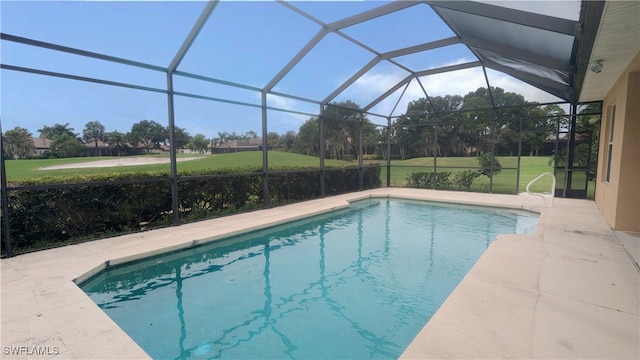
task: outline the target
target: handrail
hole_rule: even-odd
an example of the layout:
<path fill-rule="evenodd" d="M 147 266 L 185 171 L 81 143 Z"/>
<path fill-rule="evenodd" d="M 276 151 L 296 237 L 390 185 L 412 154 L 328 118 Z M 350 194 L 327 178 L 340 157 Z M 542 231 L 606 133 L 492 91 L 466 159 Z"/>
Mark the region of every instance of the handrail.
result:
<path fill-rule="evenodd" d="M 553 207 L 553 201 L 556 184 L 556 179 L 555 175 L 551 172 L 545 172 L 534 179 L 527 184 L 526 188 L 526 192 L 530 195 L 538 196 L 542 197 L 545 203 L 545 207 L 547 207 L 547 197 L 550 197 L 550 203 L 549 207 Z M 546 175 L 550 175 L 552 178 L 552 185 L 549 193 L 532 193 L 530 190 L 530 186 L 535 182 Z"/>

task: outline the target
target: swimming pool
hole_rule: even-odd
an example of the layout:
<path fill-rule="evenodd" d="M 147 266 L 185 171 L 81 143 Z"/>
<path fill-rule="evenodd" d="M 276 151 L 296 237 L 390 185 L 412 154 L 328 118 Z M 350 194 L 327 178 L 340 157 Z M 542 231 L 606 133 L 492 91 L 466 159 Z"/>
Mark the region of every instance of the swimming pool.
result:
<path fill-rule="evenodd" d="M 80 285 L 83 290 L 130 336 L 153 358 L 349 358 L 398 357 L 498 234 L 533 232 L 538 218 L 531 213 L 492 208 L 447 205 L 421 202 L 374 199 L 355 203 L 348 209 L 220 241 L 207 245 L 108 269 Z"/>

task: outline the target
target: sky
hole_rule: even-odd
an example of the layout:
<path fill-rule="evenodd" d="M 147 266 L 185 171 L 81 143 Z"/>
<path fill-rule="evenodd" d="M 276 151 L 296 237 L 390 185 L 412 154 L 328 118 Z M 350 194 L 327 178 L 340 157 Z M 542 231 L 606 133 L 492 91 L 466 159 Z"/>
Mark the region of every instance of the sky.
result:
<path fill-rule="evenodd" d="M 23 1 L 1 0 L 0 5 L 0 29 L 4 33 L 165 67 L 170 63 L 205 6 L 204 1 L 83 1 Z M 178 70 L 262 89 L 319 30 L 320 26 L 280 4 L 269 1 L 222 1 L 215 9 L 196 40 L 180 64 Z M 68 123 L 79 135 L 88 121 L 100 121 L 108 131 L 128 132 L 134 122 L 151 120 L 168 125 L 167 94 L 31 74 L 2 69 L 0 73 L 0 117 L 3 131 L 22 126 L 38 137 L 41 127 Z M 374 58 L 374 54 L 335 34 L 327 34 L 272 90 L 320 101 Z M 166 73 L 158 72 L 5 41 L 0 41 L 0 60 L 4 64 L 108 80 L 162 89 L 166 89 Z M 346 34 L 381 53 L 448 37 L 455 35 L 426 4 L 421 4 L 342 30 Z M 261 108 L 175 96 L 176 126 L 184 128 L 192 135 L 200 133 L 209 138 L 223 132 L 243 134 L 250 130 L 261 134 Z M 408 75 L 406 71 L 383 60 L 337 97 L 336 101 L 352 100 L 363 108 Z M 420 80 L 429 96 L 462 95 L 487 85 L 481 67 L 424 77 Z M 174 76 L 174 90 L 255 105 L 261 104 L 261 92 Z M 381 1 L 298 1 L 291 3 L 326 24 L 385 4 Z M 393 59 L 399 63 L 415 71 L 474 61 L 474 55 L 462 44 Z M 547 102 L 560 100 L 502 73 L 487 70 L 491 85 L 521 94 L 529 101 Z M 399 115 L 405 111 L 408 103 L 425 95 L 414 79 L 401 97 L 402 88 L 370 110 L 375 114 Z M 543 9 L 575 20 L 579 9 L 574 1 L 555 1 L 543 7 L 530 2 L 491 2 L 495 4 L 523 9 Z M 297 129 L 311 116 L 268 110 L 268 131 L 280 133 Z M 319 112 L 319 105 L 269 94 L 268 106 L 315 114 Z M 375 116 L 370 118 L 374 123 L 383 124 L 385 120 Z"/>

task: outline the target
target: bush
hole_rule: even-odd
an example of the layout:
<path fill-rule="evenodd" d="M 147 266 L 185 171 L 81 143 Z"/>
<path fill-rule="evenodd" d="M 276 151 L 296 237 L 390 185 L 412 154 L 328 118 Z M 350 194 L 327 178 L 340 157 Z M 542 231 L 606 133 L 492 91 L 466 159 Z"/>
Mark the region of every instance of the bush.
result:
<path fill-rule="evenodd" d="M 481 175 L 479 171 L 471 170 L 467 169 L 456 173 L 454 176 L 453 183 L 459 187 L 459 189 L 464 189 L 468 191 L 471 187 L 475 179 Z"/>
<path fill-rule="evenodd" d="M 141 172 L 133 174 L 114 174 L 33 179 L 10 184 L 21 189 L 10 189 L 8 200 L 12 245 L 16 253 L 89 239 L 130 232 L 139 231 L 141 222 L 148 222 L 147 227 L 165 226 L 172 223 L 172 206 L 171 179 L 164 174 L 158 174 Z M 245 168 L 183 173 L 177 178 L 180 218 L 183 222 L 199 220 L 236 212 L 256 209 L 264 207 L 262 169 Z M 299 169 L 282 169 L 269 174 L 270 203 L 276 205 L 320 197 L 320 171 L 316 169 Z M 330 195 L 359 190 L 359 172 L 357 168 L 328 168 L 325 175 L 326 194 Z M 380 166 L 372 165 L 363 168 L 364 189 L 380 187 Z"/>
<path fill-rule="evenodd" d="M 479 169 L 480 174 L 485 175 L 491 179 L 494 175 L 500 174 L 502 168 L 500 163 L 498 159 L 491 153 L 486 153 L 486 152 L 479 155 L 478 159 L 480 166 L 480 171 Z"/>
<path fill-rule="evenodd" d="M 419 172 L 417 173 L 412 173 L 406 178 L 408 182 L 407 185 L 408 187 L 421 188 L 427 188 L 432 189 L 433 187 L 434 172 Z M 451 186 L 451 182 L 449 178 L 451 174 L 450 172 L 440 172 L 435 174 L 436 183 L 435 189 L 449 189 Z"/>

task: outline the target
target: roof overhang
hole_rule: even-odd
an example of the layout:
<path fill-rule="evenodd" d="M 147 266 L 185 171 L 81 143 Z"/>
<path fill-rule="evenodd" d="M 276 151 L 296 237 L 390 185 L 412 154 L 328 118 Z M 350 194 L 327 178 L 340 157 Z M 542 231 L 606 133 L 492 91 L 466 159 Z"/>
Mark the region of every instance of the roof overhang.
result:
<path fill-rule="evenodd" d="M 601 101 L 620 77 L 634 57 L 640 50 L 640 1 L 634 0 L 632 1 L 607 1 L 603 6 L 602 15 L 598 24 L 593 45 L 588 57 L 580 65 L 584 73 L 584 78 L 579 90 L 579 102 Z M 600 60 L 602 67 L 599 73 L 590 69 Z"/>

